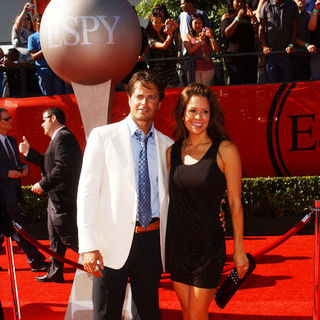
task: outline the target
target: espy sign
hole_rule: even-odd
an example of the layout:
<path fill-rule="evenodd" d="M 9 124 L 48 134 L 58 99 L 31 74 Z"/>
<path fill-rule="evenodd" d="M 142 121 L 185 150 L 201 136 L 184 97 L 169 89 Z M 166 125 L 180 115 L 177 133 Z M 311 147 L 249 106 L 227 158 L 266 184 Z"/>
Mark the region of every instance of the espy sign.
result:
<path fill-rule="evenodd" d="M 116 44 L 114 37 L 114 31 L 121 17 L 119 16 L 114 16 L 110 17 L 106 16 L 65 16 L 60 23 L 61 27 L 59 28 L 55 25 L 48 25 L 48 42 L 49 48 L 60 47 L 64 45 L 68 46 L 85 45 L 89 45 L 93 43 L 97 37 L 95 37 L 94 33 L 98 32 L 98 33 L 102 32 L 106 39 L 104 43 L 109 45 Z M 89 35 L 92 35 L 91 39 L 89 39 Z"/>
<path fill-rule="evenodd" d="M 133 68 L 137 61 L 141 46 L 141 30 L 136 12 L 128 2 L 124 0 L 51 0 L 43 15 L 40 32 L 40 40 L 44 55 L 49 65 L 57 75 L 66 81 L 86 85 L 94 85 L 103 83 L 109 80 L 116 82 L 121 81 Z"/>

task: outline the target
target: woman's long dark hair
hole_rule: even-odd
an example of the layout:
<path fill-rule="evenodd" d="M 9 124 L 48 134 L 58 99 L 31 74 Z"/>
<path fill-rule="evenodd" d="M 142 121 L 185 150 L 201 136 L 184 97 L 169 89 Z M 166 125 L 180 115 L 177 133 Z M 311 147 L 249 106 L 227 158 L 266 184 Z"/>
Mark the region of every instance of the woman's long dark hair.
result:
<path fill-rule="evenodd" d="M 192 96 L 199 96 L 206 97 L 208 100 L 210 108 L 210 117 L 207 129 L 208 134 L 212 141 L 214 141 L 217 139 L 229 139 L 225 129 L 224 115 L 222 110 L 218 103 L 216 98 L 211 89 L 204 85 L 199 83 L 192 83 L 187 86 L 181 93 L 175 109 L 175 115 L 176 125 L 173 136 L 177 141 L 181 142 L 187 138 L 189 134 L 183 120 L 187 106 Z"/>
<path fill-rule="evenodd" d="M 196 13 L 192 15 L 191 18 L 191 22 L 190 22 L 191 24 L 190 33 L 194 38 L 197 35 L 195 30 L 193 29 L 192 25 L 192 21 L 196 19 L 197 18 L 201 19 L 202 20 L 203 28 L 204 26 L 204 20 L 203 15 L 199 13 Z"/>
<path fill-rule="evenodd" d="M 165 20 L 163 16 L 163 12 L 161 10 L 155 9 L 154 9 L 151 14 L 149 20 L 148 24 L 146 28 L 146 32 L 148 36 L 149 37 L 156 38 L 157 36 L 157 34 L 152 25 L 152 18 L 154 18 L 159 17 L 163 19 L 163 22 L 165 22 Z M 162 36 L 166 36 L 162 28 L 161 32 Z"/>

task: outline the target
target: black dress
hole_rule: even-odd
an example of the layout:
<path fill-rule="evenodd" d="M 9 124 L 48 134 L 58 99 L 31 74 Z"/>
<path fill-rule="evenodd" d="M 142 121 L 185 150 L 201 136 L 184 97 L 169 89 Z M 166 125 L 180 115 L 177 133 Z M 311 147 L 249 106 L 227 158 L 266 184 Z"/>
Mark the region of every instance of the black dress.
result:
<path fill-rule="evenodd" d="M 219 143 L 213 143 L 201 160 L 194 165 L 184 165 L 181 158 L 181 143 L 176 143 L 172 146 L 171 155 L 171 165 L 169 185 L 170 202 L 169 207 L 166 238 L 166 271 L 171 273 L 171 280 L 202 288 L 216 288 L 220 279 L 225 261 L 225 241 L 222 227 L 219 219 L 220 203 L 225 192 L 226 186 L 224 174 L 220 171 L 216 160 Z"/>
<path fill-rule="evenodd" d="M 230 78 L 230 84 L 234 85 L 245 84 L 257 84 L 257 55 L 248 55 L 250 56 L 232 57 L 224 58 L 227 66 L 228 74 Z M 254 52 L 256 51 L 255 44 L 255 33 L 254 28 L 249 17 L 245 15 L 240 20 L 234 33 L 231 37 L 227 39 L 228 45 L 226 52 L 229 53 L 241 53 Z M 221 25 L 221 31 L 224 38 L 225 36 L 225 31 L 228 26 L 232 23 L 236 16 L 231 16 L 222 20 Z"/>

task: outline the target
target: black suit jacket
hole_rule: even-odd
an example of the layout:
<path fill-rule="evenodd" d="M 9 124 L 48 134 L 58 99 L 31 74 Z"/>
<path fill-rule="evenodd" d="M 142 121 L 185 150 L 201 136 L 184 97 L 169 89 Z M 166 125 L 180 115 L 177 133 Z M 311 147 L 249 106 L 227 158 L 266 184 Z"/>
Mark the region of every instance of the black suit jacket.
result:
<path fill-rule="evenodd" d="M 5 196 L 7 203 L 12 203 L 8 197 L 12 197 L 12 198 L 16 199 L 17 191 L 19 196 L 22 194 L 21 189 L 21 179 L 14 179 L 8 178 L 8 171 L 14 169 L 11 166 L 9 158 L 7 153 L 2 143 L 0 141 L 0 188 L 5 191 Z M 18 166 L 22 171 L 26 164 L 22 163 L 20 159 L 17 144 L 15 139 L 7 134 L 7 137 L 13 149 Z"/>
<path fill-rule="evenodd" d="M 82 153 L 79 145 L 73 134 L 69 131 L 67 127 L 64 127 L 59 130 L 54 138 L 49 145 L 48 149 L 44 155 L 31 148 L 30 149 L 26 159 L 27 160 L 40 166 L 43 176 L 40 182 L 42 189 L 47 192 L 55 208 L 57 213 L 70 212 L 76 212 L 76 199 L 78 184 L 82 162 Z"/>
<path fill-rule="evenodd" d="M 0 187 L 0 235 L 3 234 L 6 236 L 11 236 L 15 231 L 13 227 L 12 221 L 9 215 L 6 211 L 6 205 L 5 190 L 1 184 Z"/>

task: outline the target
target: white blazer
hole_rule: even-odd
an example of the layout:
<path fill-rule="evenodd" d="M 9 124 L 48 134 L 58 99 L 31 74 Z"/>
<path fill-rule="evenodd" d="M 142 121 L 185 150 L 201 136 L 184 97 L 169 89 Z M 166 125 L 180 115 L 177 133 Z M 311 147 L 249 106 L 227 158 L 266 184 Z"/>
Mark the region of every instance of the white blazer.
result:
<path fill-rule="evenodd" d="M 114 269 L 119 269 L 124 265 L 128 257 L 134 234 L 137 212 L 137 204 L 138 198 L 136 188 L 133 154 L 130 139 L 130 134 L 126 119 L 120 122 L 96 128 L 92 131 L 88 140 L 84 155 L 82 169 L 79 183 L 77 201 L 77 218 L 79 237 L 79 253 L 99 250 L 103 257 L 104 265 Z M 155 130 L 155 138 L 158 161 L 158 176 L 160 211 L 160 234 L 161 252 L 163 267 L 165 266 L 165 236 L 169 198 L 167 190 L 168 182 L 166 160 L 166 150 L 173 142 L 170 138 Z"/>

